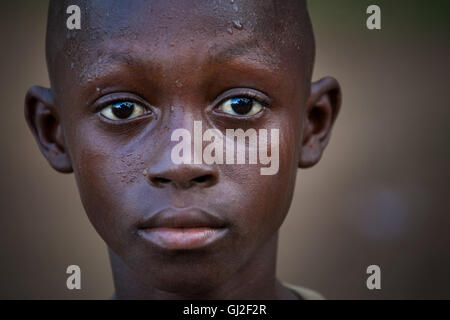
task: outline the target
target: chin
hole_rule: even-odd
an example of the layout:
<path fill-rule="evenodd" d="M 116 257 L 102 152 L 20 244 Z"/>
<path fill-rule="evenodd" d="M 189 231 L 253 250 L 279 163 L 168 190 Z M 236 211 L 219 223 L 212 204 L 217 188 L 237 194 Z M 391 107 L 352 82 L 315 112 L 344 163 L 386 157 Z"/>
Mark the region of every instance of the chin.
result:
<path fill-rule="evenodd" d="M 194 267 L 185 267 L 180 270 L 178 267 L 174 267 L 166 266 L 164 272 L 160 270 L 152 282 L 154 287 L 160 290 L 182 296 L 195 298 L 197 296 L 206 295 L 224 283 L 229 278 L 230 274 L 216 268 L 212 269 L 208 268 Z"/>
<path fill-rule="evenodd" d="M 229 259 L 221 259 L 214 255 L 206 255 L 199 253 L 190 252 L 188 253 L 174 253 L 170 255 L 165 255 L 159 259 L 155 257 L 146 263 L 144 274 L 157 289 L 172 293 L 175 293 L 189 296 L 209 292 L 221 285 L 232 276 L 234 268 L 229 262 Z"/>

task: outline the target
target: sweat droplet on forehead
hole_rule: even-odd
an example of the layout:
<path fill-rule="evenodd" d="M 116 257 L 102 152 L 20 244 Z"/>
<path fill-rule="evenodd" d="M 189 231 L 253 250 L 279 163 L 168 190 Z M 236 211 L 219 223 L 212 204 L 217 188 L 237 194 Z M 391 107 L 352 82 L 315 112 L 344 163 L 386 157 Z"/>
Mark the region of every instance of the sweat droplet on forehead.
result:
<path fill-rule="evenodd" d="M 238 20 L 233 20 L 233 27 L 239 30 L 242 30 L 243 28 L 243 27 L 242 23 Z"/>
<path fill-rule="evenodd" d="M 176 87 L 181 88 L 183 87 L 183 82 L 181 80 L 177 79 L 175 82 Z"/>

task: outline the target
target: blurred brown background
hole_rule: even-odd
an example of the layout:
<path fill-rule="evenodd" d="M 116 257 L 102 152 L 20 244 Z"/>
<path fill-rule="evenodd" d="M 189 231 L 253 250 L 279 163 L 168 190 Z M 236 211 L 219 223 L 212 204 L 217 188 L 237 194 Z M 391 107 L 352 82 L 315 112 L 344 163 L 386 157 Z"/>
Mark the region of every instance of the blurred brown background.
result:
<path fill-rule="evenodd" d="M 309 5 L 317 42 L 315 78 L 331 74 L 340 80 L 344 94 L 344 103 L 327 150 L 318 166 L 305 171 L 300 171 L 293 203 L 287 220 L 282 228 L 278 264 L 278 275 L 282 280 L 314 288 L 330 299 L 366 298 L 450 299 L 450 195 L 449 148 L 450 90 L 449 86 L 450 56 L 450 1 L 353 1 L 313 0 Z M 1 134 L 2 157 L 0 161 L 1 178 L 0 263 L 0 298 L 43 299 L 108 298 L 113 291 L 111 274 L 105 245 L 91 226 L 83 211 L 73 176 L 59 174 L 53 171 L 40 153 L 23 119 L 23 99 L 28 87 L 35 84 L 48 86 L 44 50 L 47 1 L 19 0 L 1 3 L 1 73 L 0 83 L 2 103 Z M 365 27 L 366 9 L 371 3 L 381 6 L 382 30 L 372 32 Z M 66 267 L 71 264 L 80 265 L 82 272 L 82 291 L 66 290 Z M 381 267 L 381 290 L 370 291 L 366 287 L 366 267 L 374 263 Z"/>

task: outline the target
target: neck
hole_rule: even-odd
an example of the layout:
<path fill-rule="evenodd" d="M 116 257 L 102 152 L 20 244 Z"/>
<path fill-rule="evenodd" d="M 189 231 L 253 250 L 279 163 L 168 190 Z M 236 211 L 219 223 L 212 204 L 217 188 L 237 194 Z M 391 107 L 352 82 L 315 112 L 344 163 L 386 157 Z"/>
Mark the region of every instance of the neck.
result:
<path fill-rule="evenodd" d="M 276 259 L 278 234 L 276 234 L 254 251 L 254 252 L 240 268 L 228 279 L 222 284 L 207 292 L 203 292 L 199 294 L 176 293 L 163 291 L 156 288 L 148 281 L 143 281 L 142 275 L 137 274 L 130 268 L 110 248 L 109 252 L 116 292 L 113 298 L 118 299 L 154 299 L 159 300 L 194 299 L 212 299 L 221 300 L 234 299 L 238 300 L 245 299 L 266 299 L 270 300 L 285 299 L 296 299 L 295 295 L 290 291 L 281 285 L 275 276 L 276 268 Z"/>

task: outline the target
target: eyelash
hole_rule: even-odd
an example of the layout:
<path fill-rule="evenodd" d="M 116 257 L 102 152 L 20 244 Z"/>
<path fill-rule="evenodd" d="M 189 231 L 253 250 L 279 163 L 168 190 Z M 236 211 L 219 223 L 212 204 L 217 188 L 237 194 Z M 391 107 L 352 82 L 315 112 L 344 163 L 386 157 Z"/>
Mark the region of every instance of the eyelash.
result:
<path fill-rule="evenodd" d="M 213 110 L 215 110 L 222 106 L 226 101 L 235 98 L 246 98 L 251 99 L 259 103 L 265 108 L 270 108 L 271 103 L 270 98 L 262 96 L 264 94 L 259 94 L 252 89 L 245 89 L 240 91 L 232 92 L 220 98 L 219 102 L 214 104 Z M 103 101 L 95 107 L 95 113 L 99 114 L 106 108 L 112 105 L 123 102 L 131 102 L 139 105 L 143 107 L 147 114 L 156 114 L 152 108 L 148 107 L 148 103 L 145 103 L 145 100 L 127 96 L 121 95 L 115 98 L 113 92 L 112 97 L 106 97 L 105 101 Z M 114 120 L 106 119 L 110 121 L 120 122 L 120 120 Z M 129 120 L 125 119 L 124 122 L 133 120 L 134 119 Z M 223 111 L 219 113 L 225 114 Z"/>
<path fill-rule="evenodd" d="M 237 120 L 246 120 L 255 119 L 260 116 L 263 115 L 266 110 L 271 107 L 272 101 L 269 97 L 262 93 L 254 89 L 249 88 L 245 88 L 239 89 L 231 89 L 227 91 L 216 99 L 209 108 L 209 111 L 218 116 L 224 117 L 233 118 Z M 252 114 L 236 114 L 232 114 L 228 112 L 225 112 L 224 108 L 229 100 L 235 99 L 238 98 L 244 98 L 252 100 L 253 104 L 256 103 L 260 105 L 262 109 Z"/>
<path fill-rule="evenodd" d="M 130 102 L 143 106 L 145 109 L 151 112 L 152 111 L 148 106 L 148 104 L 143 101 L 143 100 L 131 97 L 125 97 L 121 96 L 121 97 L 114 98 L 116 97 L 106 97 L 106 99 L 103 97 L 98 100 L 105 100 L 95 106 L 94 112 L 97 113 L 101 112 L 102 110 L 111 105 L 119 103 Z"/>
<path fill-rule="evenodd" d="M 222 103 L 228 99 L 236 98 L 241 97 L 253 99 L 260 103 L 265 107 L 269 107 L 270 105 L 270 100 L 269 102 L 267 98 L 262 97 L 255 92 L 250 90 L 245 90 L 245 91 L 239 94 L 233 95 L 235 96 L 228 97 L 222 100 L 221 103 Z"/>

